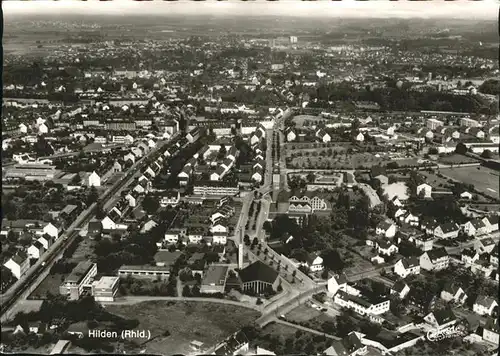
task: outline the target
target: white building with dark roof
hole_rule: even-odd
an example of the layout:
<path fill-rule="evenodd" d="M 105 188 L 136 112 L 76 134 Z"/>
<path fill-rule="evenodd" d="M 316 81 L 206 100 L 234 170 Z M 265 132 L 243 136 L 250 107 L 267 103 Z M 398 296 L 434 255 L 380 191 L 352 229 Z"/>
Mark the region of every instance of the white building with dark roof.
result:
<path fill-rule="evenodd" d="M 4 267 L 10 270 L 13 275 L 18 279 L 19 279 L 29 270 L 30 266 L 30 262 L 27 254 L 23 252 L 19 251 L 16 255 L 12 256 L 5 264 L 4 262 Z"/>

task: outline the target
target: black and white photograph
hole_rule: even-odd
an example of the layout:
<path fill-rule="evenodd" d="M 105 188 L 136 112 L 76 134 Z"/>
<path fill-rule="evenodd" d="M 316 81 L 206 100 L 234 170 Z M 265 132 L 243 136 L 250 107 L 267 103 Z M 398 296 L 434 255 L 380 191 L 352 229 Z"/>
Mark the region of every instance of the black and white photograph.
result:
<path fill-rule="evenodd" d="M 214 0 L 145 1 L 10 0 L 2 2 L 2 154 L 0 326 L 0 353 L 4 355 L 196 355 L 439 356 L 493 356 L 499 353 L 499 219 L 500 215 L 499 98 L 499 1 L 387 1 Z"/>

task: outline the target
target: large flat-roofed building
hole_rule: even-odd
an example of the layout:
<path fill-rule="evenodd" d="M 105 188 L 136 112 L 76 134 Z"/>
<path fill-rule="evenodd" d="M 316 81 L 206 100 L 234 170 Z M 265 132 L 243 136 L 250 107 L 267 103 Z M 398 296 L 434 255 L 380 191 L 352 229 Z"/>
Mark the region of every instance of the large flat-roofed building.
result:
<path fill-rule="evenodd" d="M 118 277 L 125 278 L 129 276 L 134 278 L 149 279 L 154 280 L 158 279 L 163 280 L 167 280 L 170 275 L 170 266 L 161 266 L 141 265 L 137 265 L 133 266 L 129 265 L 122 265 L 118 271 Z"/>
<path fill-rule="evenodd" d="M 228 267 L 224 266 L 212 265 L 207 270 L 201 284 L 200 292 L 209 294 L 218 293 L 224 293 L 225 287 L 228 271 Z"/>
<path fill-rule="evenodd" d="M 476 120 L 466 117 L 460 119 L 460 126 L 471 127 L 480 127 L 480 123 Z"/>
<path fill-rule="evenodd" d="M 207 195 L 220 196 L 233 196 L 239 193 L 239 189 L 237 185 L 230 185 L 227 183 L 216 181 L 206 181 L 202 182 L 196 183 L 193 189 L 193 193 L 196 195 L 207 196 Z"/>
<path fill-rule="evenodd" d="M 105 302 L 114 301 L 114 296 L 116 295 L 119 285 L 119 277 L 109 276 L 103 276 L 99 281 L 95 281 L 92 285 L 92 294 L 96 302 L 104 301 Z"/>
<path fill-rule="evenodd" d="M 89 261 L 84 261 L 79 263 L 61 285 L 59 289 L 61 295 L 65 295 L 69 297 L 70 300 L 78 300 L 83 292 L 84 288 L 88 288 L 91 289 L 91 284 L 94 278 L 97 273 L 97 264 Z"/>
<path fill-rule="evenodd" d="M 135 122 L 123 121 L 110 121 L 105 123 L 105 126 L 106 130 L 115 131 L 121 131 L 123 130 L 128 131 L 132 131 L 136 130 L 136 124 Z"/>
<path fill-rule="evenodd" d="M 53 166 L 42 164 L 28 164 L 24 165 L 18 164 L 11 167 L 9 167 L 4 170 L 4 175 L 3 175 L 5 179 L 11 179 L 22 178 L 31 181 L 35 180 L 44 181 L 51 180 L 55 177 L 58 172 L 55 166 Z"/>
<path fill-rule="evenodd" d="M 443 121 L 432 118 L 426 121 L 426 124 L 427 128 L 432 129 L 430 130 L 435 130 L 436 128 L 444 126 L 444 122 Z"/>

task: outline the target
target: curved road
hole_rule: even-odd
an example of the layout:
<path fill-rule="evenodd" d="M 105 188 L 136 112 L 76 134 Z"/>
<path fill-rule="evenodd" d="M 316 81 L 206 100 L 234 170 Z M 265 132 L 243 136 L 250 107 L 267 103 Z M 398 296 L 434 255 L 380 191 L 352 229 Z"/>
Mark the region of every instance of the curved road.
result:
<path fill-rule="evenodd" d="M 255 310 L 261 313 L 264 308 L 261 306 L 229 300 L 216 298 L 192 297 L 179 297 L 157 296 L 125 296 L 117 298 L 114 302 L 101 302 L 102 305 L 126 305 L 135 304 L 143 302 L 154 301 L 166 301 L 189 302 L 199 302 L 216 303 L 237 306 Z"/>

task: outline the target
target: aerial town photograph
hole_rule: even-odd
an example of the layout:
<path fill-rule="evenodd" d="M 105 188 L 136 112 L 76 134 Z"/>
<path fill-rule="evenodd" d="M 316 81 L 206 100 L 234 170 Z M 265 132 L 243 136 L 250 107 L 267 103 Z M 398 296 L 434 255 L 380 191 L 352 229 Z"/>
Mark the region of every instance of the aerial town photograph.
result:
<path fill-rule="evenodd" d="M 1 264 L 1 354 L 122 354 L 169 355 L 492 356 L 499 352 L 499 220 L 500 213 L 499 100 L 500 89 L 498 1 L 297 1 L 103 1 L 3 1 Z"/>

